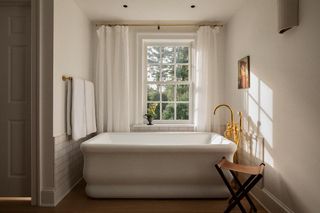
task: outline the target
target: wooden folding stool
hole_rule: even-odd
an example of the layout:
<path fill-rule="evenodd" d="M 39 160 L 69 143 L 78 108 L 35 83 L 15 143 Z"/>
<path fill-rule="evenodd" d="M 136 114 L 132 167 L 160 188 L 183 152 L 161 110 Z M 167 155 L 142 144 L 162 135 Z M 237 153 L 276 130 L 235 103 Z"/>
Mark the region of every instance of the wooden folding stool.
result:
<path fill-rule="evenodd" d="M 229 205 L 224 212 L 226 213 L 231 211 L 237 204 L 241 211 L 245 213 L 246 211 L 240 201 L 245 197 L 250 205 L 251 209 L 255 212 L 258 212 L 253 202 L 250 198 L 248 194 L 250 190 L 254 187 L 263 176 L 263 172 L 265 164 L 262 163 L 258 166 L 250 166 L 237 164 L 230 162 L 223 157 L 215 166 L 215 167 L 222 178 L 225 184 L 229 190 L 232 196 L 229 201 Z M 235 192 L 232 188 L 229 182 L 225 176 L 222 170 L 229 170 L 234 179 L 234 182 L 238 185 L 239 189 Z M 236 172 L 248 174 L 251 176 L 242 184 L 234 173 Z"/>

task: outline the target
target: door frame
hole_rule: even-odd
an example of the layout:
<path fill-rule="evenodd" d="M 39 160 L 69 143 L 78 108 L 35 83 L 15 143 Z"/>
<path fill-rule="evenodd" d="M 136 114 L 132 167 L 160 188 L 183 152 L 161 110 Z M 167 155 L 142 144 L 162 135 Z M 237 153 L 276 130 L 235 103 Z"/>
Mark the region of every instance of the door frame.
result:
<path fill-rule="evenodd" d="M 31 101 L 31 142 L 30 146 L 31 158 L 31 169 L 31 205 L 40 205 L 40 176 L 39 161 L 40 157 L 39 140 L 40 131 L 39 130 L 39 104 L 40 102 L 38 92 L 39 87 L 40 83 L 39 76 L 39 56 L 38 54 L 39 46 L 39 0 L 29 0 L 31 11 Z"/>
<path fill-rule="evenodd" d="M 30 155 L 30 186 L 31 204 L 36 205 L 40 204 L 39 198 L 40 190 L 39 155 L 40 157 L 39 144 L 39 103 L 39 99 L 38 90 L 40 81 L 39 80 L 39 57 L 38 53 L 39 41 L 39 0 L 0 0 L 0 6 L 28 6 L 32 12 L 30 12 L 31 18 L 31 34 L 30 49 L 31 55 L 30 60 L 30 74 L 29 78 L 30 84 L 30 111 L 29 109 L 30 117 L 30 147 L 29 151 Z"/>

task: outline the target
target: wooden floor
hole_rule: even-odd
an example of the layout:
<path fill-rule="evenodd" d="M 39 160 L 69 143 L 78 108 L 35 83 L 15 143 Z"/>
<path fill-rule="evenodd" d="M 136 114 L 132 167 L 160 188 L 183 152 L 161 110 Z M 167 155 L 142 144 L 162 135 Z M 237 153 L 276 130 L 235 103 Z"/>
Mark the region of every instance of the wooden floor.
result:
<path fill-rule="evenodd" d="M 0 201 L 0 212 L 3 213 L 57 213 L 55 212 L 64 213 L 96 213 L 100 212 L 107 213 L 219 213 L 223 212 L 227 205 L 227 200 L 213 199 L 170 199 L 165 200 L 161 199 L 137 199 L 91 199 L 86 196 L 84 189 L 85 184 L 82 180 L 55 208 L 31 207 L 28 201 Z M 255 202 L 259 212 L 266 212 L 260 205 Z M 249 212 L 248 205 L 246 201 L 241 202 Z M 240 212 L 239 208 L 237 207 L 231 212 Z"/>

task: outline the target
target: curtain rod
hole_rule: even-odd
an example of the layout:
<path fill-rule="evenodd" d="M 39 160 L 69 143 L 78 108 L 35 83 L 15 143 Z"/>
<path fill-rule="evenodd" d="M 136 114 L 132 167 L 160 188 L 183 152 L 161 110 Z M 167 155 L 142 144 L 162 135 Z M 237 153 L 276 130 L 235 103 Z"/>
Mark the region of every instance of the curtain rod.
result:
<path fill-rule="evenodd" d="M 223 25 L 221 24 L 121 24 L 103 23 L 97 23 L 94 25 L 99 26 L 148 26 L 161 27 L 194 27 L 206 26 L 217 27 L 223 27 Z"/>

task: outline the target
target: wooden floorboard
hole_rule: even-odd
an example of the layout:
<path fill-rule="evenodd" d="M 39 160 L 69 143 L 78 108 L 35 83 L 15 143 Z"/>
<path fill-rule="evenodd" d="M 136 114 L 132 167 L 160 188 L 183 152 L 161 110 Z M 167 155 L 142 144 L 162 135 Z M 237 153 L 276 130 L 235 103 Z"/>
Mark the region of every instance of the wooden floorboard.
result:
<path fill-rule="evenodd" d="M 84 190 L 86 184 L 82 181 L 54 208 L 34 207 L 30 206 L 30 202 L 26 201 L 0 201 L 0 213 L 7 213 L 62 213 L 114 213 L 219 213 L 223 212 L 227 205 L 227 200 L 223 199 L 91 199 L 87 197 Z M 259 212 L 266 212 L 256 201 L 255 203 Z M 249 212 L 248 205 L 246 201 L 241 202 Z M 231 212 L 240 212 L 239 208 L 237 207 Z"/>

